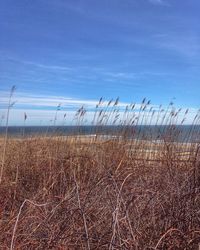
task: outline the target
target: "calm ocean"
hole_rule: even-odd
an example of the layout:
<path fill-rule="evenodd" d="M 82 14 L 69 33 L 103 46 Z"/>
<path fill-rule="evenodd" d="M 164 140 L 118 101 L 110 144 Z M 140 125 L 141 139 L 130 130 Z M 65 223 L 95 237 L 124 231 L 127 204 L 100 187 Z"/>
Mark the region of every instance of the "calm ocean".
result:
<path fill-rule="evenodd" d="M 128 126 L 127 127 L 123 126 L 56 126 L 58 127 L 52 126 L 12 126 L 8 128 L 8 135 L 12 137 L 18 137 L 25 136 L 25 137 L 41 135 L 46 136 L 54 135 L 58 136 L 77 135 L 101 135 L 109 137 L 112 136 L 123 135 L 128 138 L 135 139 L 158 140 L 162 140 L 164 137 L 170 139 L 170 137 L 173 141 L 182 142 L 200 142 L 200 125 L 193 126 L 189 125 L 177 125 L 173 127 L 167 126 L 149 126 L 145 125 L 139 126 Z M 0 127 L 0 134 L 1 136 L 5 133 L 6 127 Z"/>

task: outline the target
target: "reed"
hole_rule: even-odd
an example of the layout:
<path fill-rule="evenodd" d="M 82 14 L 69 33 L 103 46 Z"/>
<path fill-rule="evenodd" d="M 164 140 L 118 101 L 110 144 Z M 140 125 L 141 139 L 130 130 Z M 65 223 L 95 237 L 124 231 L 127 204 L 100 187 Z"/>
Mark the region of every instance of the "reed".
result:
<path fill-rule="evenodd" d="M 17 87 L 13 86 L 12 87 L 10 91 L 9 99 L 7 108 L 6 117 L 5 135 L 4 140 L 3 151 L 1 163 L 0 176 L 0 183 L 1 185 L 3 174 L 5 162 L 5 157 L 7 145 L 8 135 L 8 129 L 9 119 L 10 109 L 13 107 L 14 103 L 13 101 L 12 103 L 12 97 L 16 88 Z"/>

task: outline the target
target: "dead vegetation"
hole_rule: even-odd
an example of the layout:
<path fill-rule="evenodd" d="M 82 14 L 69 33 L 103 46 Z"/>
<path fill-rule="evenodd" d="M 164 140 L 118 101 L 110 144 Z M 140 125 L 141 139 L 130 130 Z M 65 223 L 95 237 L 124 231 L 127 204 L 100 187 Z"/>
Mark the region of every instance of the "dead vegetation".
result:
<path fill-rule="evenodd" d="M 3 164 L 2 181 L 0 185 L 0 249 L 122 249 L 132 249 L 136 250 L 153 249 L 179 249 L 192 250 L 197 249 L 200 242 L 200 152 L 199 143 L 183 144 L 170 140 L 157 143 L 136 138 L 127 140 L 122 126 L 121 133 L 114 138 L 103 140 L 98 136 L 84 140 L 83 137 L 34 137 L 30 139 L 23 139 L 17 140 L 6 137 L 6 149 L 4 154 L 5 143 L 1 143 L 0 151 L 3 156 Z"/>

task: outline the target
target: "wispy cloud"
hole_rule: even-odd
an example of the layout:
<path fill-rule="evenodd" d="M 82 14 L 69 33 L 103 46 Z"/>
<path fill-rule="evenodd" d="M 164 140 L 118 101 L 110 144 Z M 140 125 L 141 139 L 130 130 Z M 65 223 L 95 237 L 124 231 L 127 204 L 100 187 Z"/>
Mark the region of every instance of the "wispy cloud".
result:
<path fill-rule="evenodd" d="M 161 0 L 148 0 L 149 2 L 155 5 L 169 6 L 169 3 L 165 2 L 167 1 Z"/>
<path fill-rule="evenodd" d="M 23 108 L 15 109 L 15 108 L 10 110 L 9 125 L 23 125 L 24 117 L 24 113 L 26 113 L 28 118 L 26 121 L 26 125 L 52 125 L 56 114 L 56 125 L 75 125 L 77 121 L 75 118 L 76 111 L 70 110 L 60 110 L 57 114 L 55 110 L 35 109 L 31 109 Z M 152 120 L 152 112 L 150 113 L 147 112 L 145 115 L 145 120 L 150 121 L 153 126 L 157 121 L 157 117 L 160 117 L 158 124 L 162 121 L 162 116 L 159 110 L 155 108 L 154 112 L 154 116 Z M 198 110 L 193 108 L 189 110 L 191 111 L 187 114 L 186 119 L 184 124 L 191 124 L 194 119 L 196 115 Z M 83 124 L 90 125 L 94 117 L 94 111 L 87 111 L 84 117 Z M 124 111 L 118 111 L 119 120 L 127 122 L 132 116 L 130 112 L 128 116 L 124 116 Z M 6 109 L 0 109 L 0 125 L 5 125 L 5 119 Z M 185 110 L 184 108 L 179 115 L 177 120 L 177 124 L 180 124 L 184 117 Z M 140 112 L 139 125 L 142 121 L 142 116 Z M 138 109 L 134 114 L 137 116 L 139 113 Z M 1 119 L 2 115 L 4 115 L 4 120 Z M 167 113 L 170 114 L 170 109 Z M 112 118 L 110 121 L 111 122 Z"/>
<path fill-rule="evenodd" d="M 177 53 L 187 58 L 191 58 L 191 59 L 195 57 L 199 57 L 200 53 L 199 37 L 196 35 L 189 32 L 188 33 L 187 35 L 183 34 L 179 34 L 179 36 L 176 35 L 178 34 L 173 33 L 163 34 L 159 34 L 155 36 L 157 45 L 161 48 L 167 49 Z"/>
<path fill-rule="evenodd" d="M 120 79 L 124 80 L 129 79 L 137 79 L 139 76 L 140 75 L 136 73 L 124 72 L 105 72 L 104 74 L 111 77 L 115 79 Z"/>
<path fill-rule="evenodd" d="M 28 93 L 15 93 L 12 101 L 17 101 L 10 111 L 9 125 L 23 125 L 24 113 L 28 114 L 27 125 L 51 125 L 55 117 L 56 112 L 58 105 L 61 105 L 59 111 L 56 116 L 57 117 L 56 122 L 57 125 L 61 125 L 65 124 L 72 125 L 76 124 L 75 115 L 79 107 L 84 106 L 87 111 L 84 117 L 84 124 L 90 124 L 94 117 L 94 111 L 99 100 L 81 99 L 63 96 L 32 95 Z M 9 93 L 4 91 L 0 91 L 0 124 L 3 125 L 5 120 L 6 119 L 2 120 L 2 117 L 6 115 L 6 108 L 8 103 L 8 99 Z M 159 114 L 160 110 L 158 105 L 149 105 L 145 110 L 146 114 L 145 118 L 151 120 L 151 116 L 152 112 L 155 112 L 155 120 L 158 114 Z M 127 119 L 127 116 L 124 116 L 124 111 L 128 105 L 130 111 L 130 103 L 123 102 L 119 102 L 117 106 L 119 110 L 118 112 L 120 120 Z M 195 108 L 191 108 L 187 116 L 186 123 L 184 124 L 190 124 L 194 118 L 198 110 Z M 100 111 L 102 107 L 104 109 L 108 106 L 109 100 L 102 99 Z M 136 102 L 134 109 L 135 115 L 139 114 L 139 109 L 142 105 Z M 179 116 L 178 122 L 179 124 L 184 117 L 185 109 L 183 108 Z M 157 121 L 152 120 L 152 124 Z M 108 113 L 111 109 L 107 109 Z M 115 100 L 111 102 L 114 104 Z M 64 118 L 66 113 L 66 119 Z M 167 111 L 170 113 L 170 110 Z M 167 107 L 163 107 L 164 109 Z"/>
<path fill-rule="evenodd" d="M 5 55 L 4 56 L 4 62 L 5 60 L 9 61 L 22 64 L 25 65 L 34 67 L 42 69 L 50 70 L 63 71 L 70 71 L 74 69 L 71 67 L 64 66 L 58 65 L 46 64 L 30 61 L 22 60 L 18 58 Z"/>
<path fill-rule="evenodd" d="M 47 108 L 55 110 L 59 103 L 60 104 L 62 108 L 68 108 L 76 110 L 76 109 L 82 107 L 80 106 L 85 106 L 86 108 L 91 109 L 95 108 L 99 101 L 100 100 L 95 100 L 81 99 L 62 96 L 57 96 L 37 95 L 31 95 L 27 93 L 16 93 L 16 94 L 12 100 L 16 101 L 15 107 L 18 108 L 18 107 L 31 108 L 33 109 L 38 108 L 42 109 Z M 3 108 L 7 105 L 8 101 L 8 92 L 2 91 L 0 93 L 0 109 Z M 118 107 L 124 107 L 128 105 L 128 103 L 124 102 L 119 102 Z M 108 105 L 109 100 L 103 100 L 101 106 L 104 107 Z"/>
<path fill-rule="evenodd" d="M 44 69 L 51 70 L 57 70 L 68 71 L 73 69 L 71 67 L 67 67 L 56 65 L 49 65 L 38 63 L 31 62 L 27 61 L 23 61 L 24 64 L 28 64 L 34 66 Z"/>

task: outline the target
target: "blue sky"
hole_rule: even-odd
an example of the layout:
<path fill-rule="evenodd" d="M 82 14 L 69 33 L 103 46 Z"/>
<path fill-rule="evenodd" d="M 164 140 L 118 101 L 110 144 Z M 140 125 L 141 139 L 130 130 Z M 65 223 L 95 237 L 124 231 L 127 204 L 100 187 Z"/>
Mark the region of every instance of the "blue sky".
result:
<path fill-rule="evenodd" d="M 172 99 L 178 107 L 188 107 L 194 110 L 200 108 L 200 1 L 196 0 L 91 0 L 37 0 L 33 1 L 25 0 L 0 0 L 0 116 L 4 113 L 7 100 L 8 92 L 12 85 L 16 85 L 17 89 L 14 96 L 16 103 L 12 113 L 11 124 L 21 124 L 24 111 L 31 115 L 30 124 L 39 124 L 43 118 L 45 124 L 58 104 L 63 103 L 63 112 L 76 108 L 82 104 L 92 106 L 102 95 L 106 101 L 112 98 L 120 97 L 122 106 L 130 102 L 140 103 L 143 98 L 147 97 L 155 106 L 160 104 L 167 105 Z M 48 110 L 50 115 L 46 116 Z"/>

